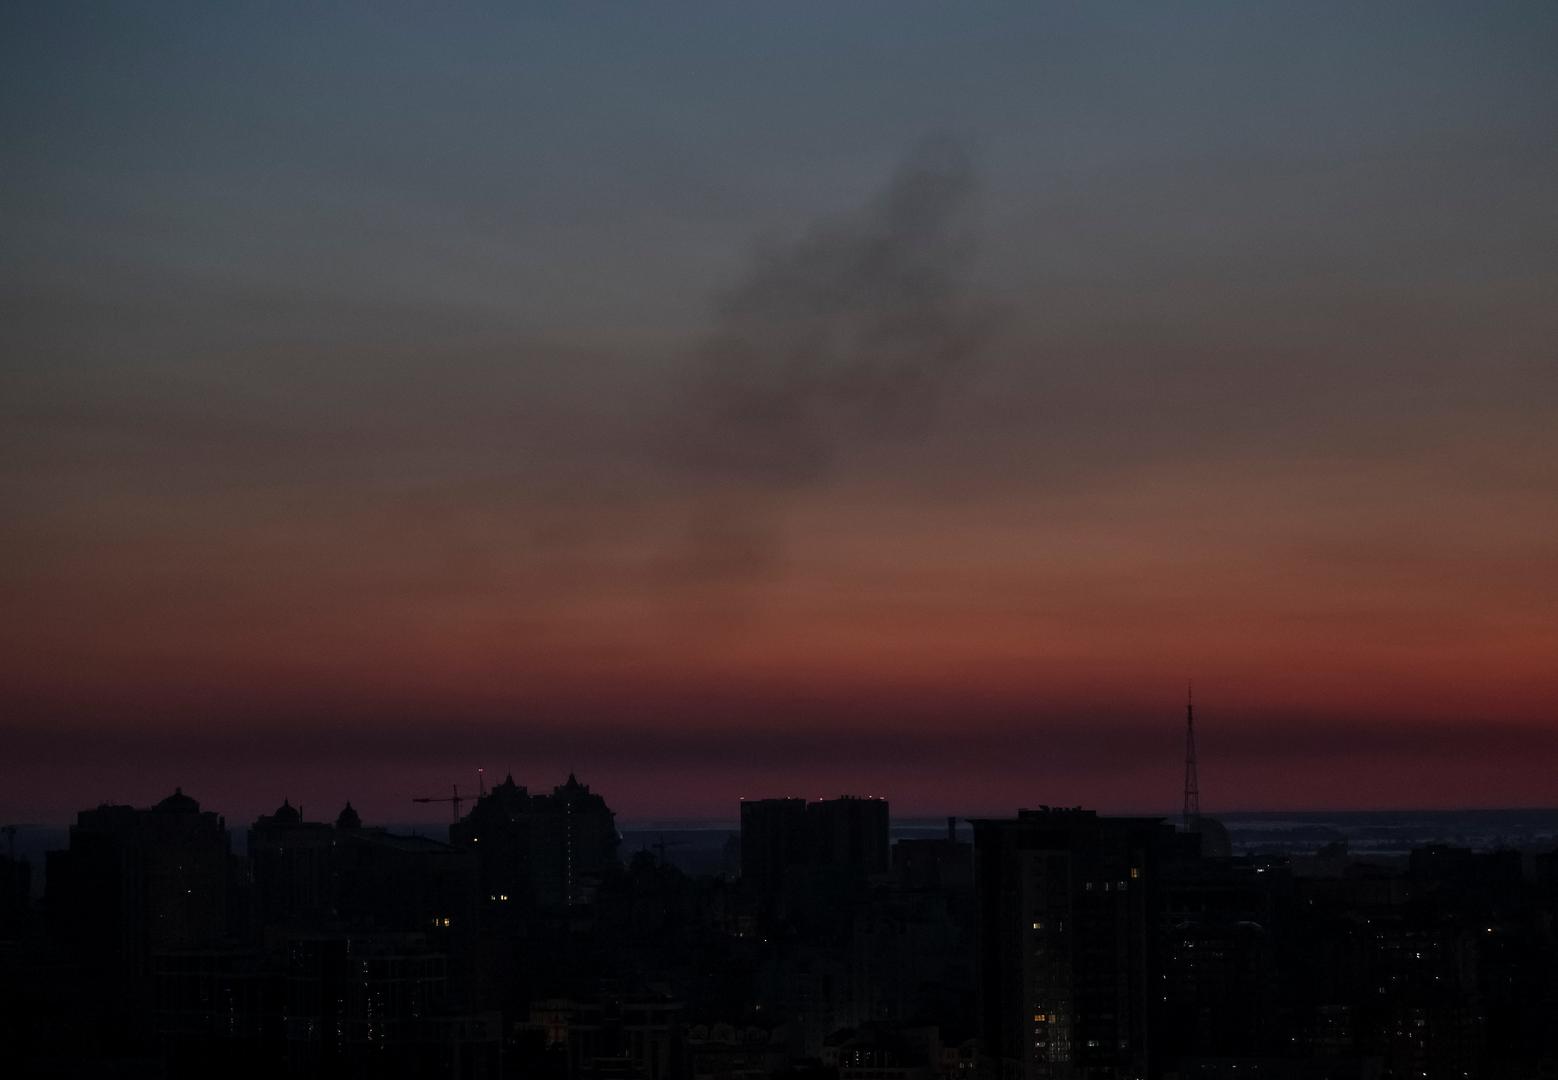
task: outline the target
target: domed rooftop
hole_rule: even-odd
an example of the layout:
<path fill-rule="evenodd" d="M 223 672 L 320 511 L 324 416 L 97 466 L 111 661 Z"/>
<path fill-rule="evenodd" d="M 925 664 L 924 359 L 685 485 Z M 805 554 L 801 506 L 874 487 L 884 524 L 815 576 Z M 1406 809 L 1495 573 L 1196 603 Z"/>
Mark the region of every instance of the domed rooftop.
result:
<path fill-rule="evenodd" d="M 283 803 L 271 816 L 272 822 L 278 824 L 295 824 L 301 821 L 300 811 L 291 805 L 289 799 L 284 799 Z"/>
<path fill-rule="evenodd" d="M 362 824 L 360 816 L 348 800 L 336 820 L 336 828 L 342 830 L 359 829 Z"/>
<path fill-rule="evenodd" d="M 153 809 L 158 812 L 169 813 L 199 813 L 199 805 L 197 801 L 182 793 L 181 787 L 176 787 L 175 792 L 158 803 Z"/>

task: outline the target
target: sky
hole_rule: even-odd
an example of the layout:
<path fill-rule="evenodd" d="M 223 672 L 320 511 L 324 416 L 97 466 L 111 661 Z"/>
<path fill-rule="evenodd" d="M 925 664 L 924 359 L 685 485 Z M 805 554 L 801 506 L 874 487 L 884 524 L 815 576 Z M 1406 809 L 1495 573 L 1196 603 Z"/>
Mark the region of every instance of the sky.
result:
<path fill-rule="evenodd" d="M 902 814 L 999 813 L 1045 803 L 1164 813 L 1179 805 L 1186 685 L 1195 682 L 1203 810 L 1558 804 L 1558 8 L 1549 3 L 893 4 L 7 4 L 0 11 L 0 820 L 59 822 L 103 800 L 148 805 L 178 785 L 237 824 L 288 799 L 333 811 L 349 797 L 370 821 L 437 819 L 410 799 L 504 774 L 545 790 L 575 770 L 627 821 L 734 818 L 739 797 L 881 794 Z"/>

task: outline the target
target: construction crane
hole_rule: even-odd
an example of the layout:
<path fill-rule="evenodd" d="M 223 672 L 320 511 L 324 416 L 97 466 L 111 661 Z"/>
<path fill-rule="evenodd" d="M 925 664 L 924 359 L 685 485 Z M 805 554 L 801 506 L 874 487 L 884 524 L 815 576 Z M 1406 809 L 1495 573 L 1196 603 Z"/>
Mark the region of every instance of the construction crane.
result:
<path fill-rule="evenodd" d="M 461 818 L 460 807 L 465 800 L 460 796 L 457 785 L 451 785 L 451 796 L 426 797 L 413 797 L 411 801 L 420 804 L 441 803 L 445 802 L 452 803 L 453 819 L 457 824 Z"/>

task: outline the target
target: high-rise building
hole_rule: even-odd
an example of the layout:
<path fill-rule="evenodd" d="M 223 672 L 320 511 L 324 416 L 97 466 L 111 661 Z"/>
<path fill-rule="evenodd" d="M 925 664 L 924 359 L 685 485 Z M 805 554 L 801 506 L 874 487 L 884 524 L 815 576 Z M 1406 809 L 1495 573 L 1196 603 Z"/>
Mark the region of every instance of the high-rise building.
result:
<path fill-rule="evenodd" d="M 1112 1080 L 1148 1076 L 1152 1063 L 1152 981 L 1156 973 L 1154 888 L 1161 859 L 1173 843 L 1173 827 L 1157 819 L 1100 817 L 1090 810 L 1045 808 L 1020 811 L 1015 818 L 975 820 L 975 869 L 979 916 L 978 947 L 981 1023 L 984 1051 L 1007 1080 Z"/>
<path fill-rule="evenodd" d="M 865 877 L 886 874 L 889 862 L 889 811 L 887 799 L 847 795 L 808 804 L 806 810 L 814 863 L 819 866 L 848 872 L 855 876 Z"/>
<path fill-rule="evenodd" d="M 773 798 L 742 801 L 740 805 L 741 871 L 743 880 L 750 882 L 758 892 L 766 894 L 778 888 L 788 871 L 805 862 L 808 851 L 806 804 L 801 798 Z"/>
<path fill-rule="evenodd" d="M 247 849 L 255 891 L 255 901 L 258 923 L 273 926 L 310 925 L 326 922 L 334 917 L 334 847 L 337 830 L 322 822 L 304 822 L 300 811 L 287 800 L 271 814 L 259 817 L 249 830 Z"/>
<path fill-rule="evenodd" d="M 272 815 L 262 815 L 250 828 L 248 845 L 259 923 L 271 928 L 421 931 L 432 927 L 435 934 L 456 926 L 464 933 L 473 914 L 477 885 L 475 861 L 469 853 L 425 837 L 394 834 L 382 828 L 364 827 L 357 812 L 347 803 L 333 824 L 304 820 L 299 810 L 286 801 Z"/>
<path fill-rule="evenodd" d="M 548 795 L 531 795 L 510 776 L 478 800 L 470 814 L 449 828 L 452 845 L 476 852 L 485 903 L 557 909 L 591 903 L 604 874 L 618 863 L 615 815 L 602 797 L 572 775 Z"/>
<path fill-rule="evenodd" d="M 506 921 L 505 916 L 517 917 L 534 904 L 533 859 L 532 800 L 527 790 L 510 776 L 478 798 L 470 813 L 449 828 L 451 844 L 476 853 L 479 877 L 479 900 L 489 921 Z"/>
<path fill-rule="evenodd" d="M 613 812 L 602 798 L 570 773 L 565 783 L 554 788 L 551 795 L 532 798 L 533 827 L 532 870 L 537 899 L 542 907 L 569 907 L 592 902 L 605 873 L 618 863 L 617 849 L 619 840 Z"/>
<path fill-rule="evenodd" d="M 741 804 L 742 875 L 760 895 L 776 892 L 795 871 L 826 874 L 843 879 L 859 879 L 887 873 L 889 861 L 889 806 L 885 798 L 842 796 L 810 803 L 800 798 L 745 799 Z"/>
<path fill-rule="evenodd" d="M 149 957 L 160 951 L 202 947 L 221 941 L 227 930 L 229 838 L 223 819 L 214 812 L 202 812 L 197 801 L 178 790 L 148 810 L 112 804 L 80 812 L 70 831 L 69 851 L 51 853 L 47 883 L 50 907 L 67 938 L 75 943 L 90 968 L 119 977 L 127 993 L 138 994 L 149 972 Z"/>
<path fill-rule="evenodd" d="M 1286 875 L 1250 864 L 1183 854 L 1166 863 L 1157 880 L 1161 1003 L 1159 1031 L 1155 1049 L 1171 1062 L 1192 1058 L 1248 1059 L 1294 1048 L 1278 1028 L 1277 995 L 1282 981 L 1277 970 L 1279 944 L 1271 929 L 1281 921 L 1277 905 Z"/>

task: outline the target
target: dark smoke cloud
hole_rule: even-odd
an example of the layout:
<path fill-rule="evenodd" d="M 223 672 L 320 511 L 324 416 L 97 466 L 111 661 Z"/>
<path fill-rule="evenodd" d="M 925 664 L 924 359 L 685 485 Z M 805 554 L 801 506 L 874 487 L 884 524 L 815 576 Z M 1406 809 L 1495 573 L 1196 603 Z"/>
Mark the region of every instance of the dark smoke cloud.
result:
<path fill-rule="evenodd" d="M 743 279 L 716 298 L 714 326 L 690 362 L 686 384 L 672 418 L 671 457 L 679 477 L 698 485 L 681 548 L 666 563 L 677 577 L 729 581 L 773 569 L 782 552 L 774 505 L 790 492 L 827 481 L 861 441 L 910 438 L 931 426 L 942 400 L 965 380 L 990 336 L 991 308 L 972 297 L 965 281 L 973 245 L 967 216 L 975 180 L 968 152 L 955 140 L 936 139 L 923 142 L 900 164 L 885 187 L 852 213 L 824 220 L 789 242 L 761 244 Z"/>
<path fill-rule="evenodd" d="M 717 299 L 715 326 L 694 360 L 675 438 L 679 464 L 716 480 L 777 491 L 820 481 L 834 469 L 853 439 L 910 435 L 932 420 L 938 404 L 970 369 L 988 335 L 989 314 L 969 298 L 964 279 L 971 248 L 966 215 L 974 180 L 966 150 L 950 140 L 934 140 L 919 146 L 898 168 L 885 188 L 852 214 L 820 222 L 792 243 L 763 246 L 742 281 Z"/>

